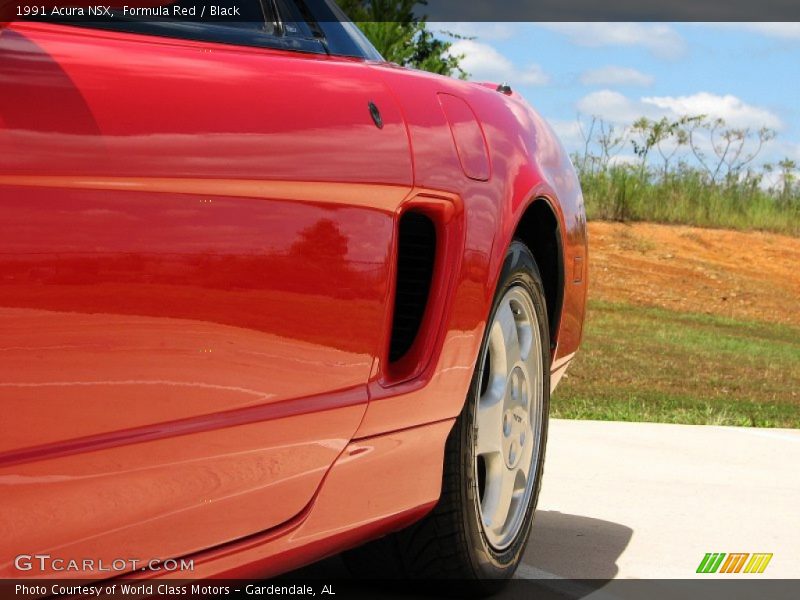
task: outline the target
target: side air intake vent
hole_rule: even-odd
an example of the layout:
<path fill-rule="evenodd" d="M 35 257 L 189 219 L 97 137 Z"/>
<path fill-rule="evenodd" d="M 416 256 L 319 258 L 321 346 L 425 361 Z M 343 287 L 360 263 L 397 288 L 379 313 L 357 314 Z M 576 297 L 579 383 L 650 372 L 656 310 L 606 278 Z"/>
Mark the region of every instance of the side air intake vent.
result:
<path fill-rule="evenodd" d="M 392 332 L 389 357 L 391 362 L 397 361 L 407 353 L 413 344 L 422 323 L 431 287 L 436 251 L 436 232 L 434 224 L 430 218 L 423 214 L 411 211 L 402 215 L 399 226 L 397 277 Z"/>

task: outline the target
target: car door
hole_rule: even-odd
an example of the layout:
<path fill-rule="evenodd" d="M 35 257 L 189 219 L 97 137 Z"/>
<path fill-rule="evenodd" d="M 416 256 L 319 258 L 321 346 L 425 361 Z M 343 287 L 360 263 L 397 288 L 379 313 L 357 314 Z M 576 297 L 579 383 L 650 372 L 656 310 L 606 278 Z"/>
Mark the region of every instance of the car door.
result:
<path fill-rule="evenodd" d="M 59 24 L 14 22 L 0 33 L 0 402 L 0 573 L 7 577 L 37 576 L 41 571 L 19 572 L 12 561 L 19 553 L 97 560 L 83 575 L 109 576 L 98 567 L 121 557 L 146 561 L 180 556 L 278 526 L 299 515 L 310 502 L 325 473 L 356 430 L 367 404 L 366 384 L 375 359 L 383 353 L 394 212 L 412 186 L 410 151 L 401 113 L 387 89 L 359 60 L 326 55 L 321 41 L 295 22 L 296 40 L 268 25 L 242 32 L 222 23 L 186 36 L 161 25 L 159 31 L 124 32 Z"/>

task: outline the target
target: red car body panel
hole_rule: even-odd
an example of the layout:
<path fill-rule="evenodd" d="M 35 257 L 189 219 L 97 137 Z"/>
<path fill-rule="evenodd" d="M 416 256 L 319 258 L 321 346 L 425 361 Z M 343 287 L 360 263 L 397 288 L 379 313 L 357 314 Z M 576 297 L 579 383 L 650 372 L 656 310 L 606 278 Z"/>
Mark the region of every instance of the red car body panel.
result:
<path fill-rule="evenodd" d="M 103 559 L 196 557 L 196 576 L 276 574 L 403 526 L 429 511 L 438 498 L 444 442 L 467 392 L 506 248 L 531 202 L 547 202 L 560 225 L 564 281 L 553 355 L 554 385 L 578 347 L 584 314 L 586 241 L 581 193 L 569 160 L 549 128 L 522 100 L 482 86 L 359 60 L 93 30 L 53 24 L 13 23 L 0 33 L 0 395 L 4 415 L 0 429 L 0 574 L 13 579 L 65 573 L 16 570 L 13 559 L 19 553 Z M 395 281 L 397 220 L 410 208 L 431 215 L 439 240 L 430 299 L 417 339 L 402 361 L 387 361 Z M 367 103 L 379 105 L 383 128 L 374 126 Z"/>

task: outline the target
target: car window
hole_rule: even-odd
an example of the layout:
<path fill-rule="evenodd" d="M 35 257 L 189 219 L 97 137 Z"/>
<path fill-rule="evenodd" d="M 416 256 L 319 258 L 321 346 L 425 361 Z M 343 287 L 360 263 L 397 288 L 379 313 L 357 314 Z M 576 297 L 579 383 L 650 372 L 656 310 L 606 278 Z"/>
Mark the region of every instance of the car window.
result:
<path fill-rule="evenodd" d="M 354 23 L 350 22 L 333 0 L 178 0 L 171 2 L 146 2 L 152 6 L 136 7 L 116 5 L 107 16 L 39 14 L 27 18 L 89 27 L 175 38 L 249 46 L 276 48 L 295 51 L 383 60 L 379 54 Z"/>
<path fill-rule="evenodd" d="M 243 29 L 252 29 L 271 33 L 275 32 L 275 18 L 268 19 L 264 9 L 271 11 L 271 3 L 262 4 L 261 0 L 216 0 L 212 3 L 203 3 L 196 0 L 181 0 L 164 5 L 164 7 L 172 16 L 164 19 L 180 22 L 199 23 L 205 23 L 216 26 Z"/>
<path fill-rule="evenodd" d="M 283 11 L 283 7 L 290 4 L 268 0 L 216 0 L 209 2 L 198 0 L 179 0 L 153 8 L 126 7 L 112 10 L 114 17 L 98 18 L 61 18 L 49 19 L 81 26 L 176 38 L 260 47 L 268 47 L 324 54 L 327 50 L 321 38 L 297 11 Z M 275 9 L 279 4 L 282 11 L 280 17 Z"/>
<path fill-rule="evenodd" d="M 297 2 L 284 0 L 276 0 L 276 6 L 279 12 L 281 24 L 284 33 L 291 36 L 309 38 L 322 37 L 321 31 L 319 31 L 310 15 L 303 14 Z"/>

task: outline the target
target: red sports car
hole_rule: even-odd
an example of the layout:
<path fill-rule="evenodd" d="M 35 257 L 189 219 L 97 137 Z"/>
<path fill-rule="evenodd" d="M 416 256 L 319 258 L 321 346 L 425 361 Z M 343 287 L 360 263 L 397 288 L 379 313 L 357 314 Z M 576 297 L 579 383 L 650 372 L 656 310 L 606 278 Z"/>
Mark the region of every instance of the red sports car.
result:
<path fill-rule="evenodd" d="M 54 577 L 267 577 L 351 548 L 348 561 L 409 577 L 453 577 L 485 584 L 512 576 L 528 539 L 542 477 L 550 394 L 579 347 L 586 297 L 587 238 L 581 189 L 567 155 L 546 123 L 509 87 L 461 81 L 389 65 L 329 0 L 248 1 L 236 21 L 190 21 L 137 14 L 102 22 L 37 19 L 3 22 L 0 39 L 0 576 L 12 579 Z"/>

